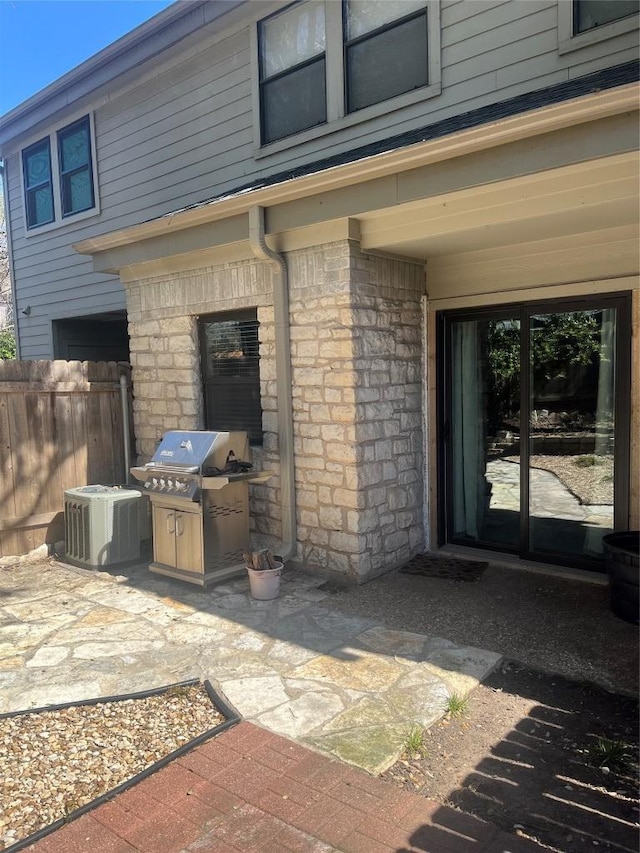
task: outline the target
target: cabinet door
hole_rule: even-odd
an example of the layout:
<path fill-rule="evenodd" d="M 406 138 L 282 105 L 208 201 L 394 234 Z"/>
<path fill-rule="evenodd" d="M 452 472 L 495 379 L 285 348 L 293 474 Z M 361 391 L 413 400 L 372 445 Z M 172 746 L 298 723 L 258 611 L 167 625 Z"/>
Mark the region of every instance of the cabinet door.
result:
<path fill-rule="evenodd" d="M 175 532 L 176 554 L 176 566 L 181 570 L 204 573 L 202 533 L 202 517 L 198 513 L 176 512 Z"/>
<path fill-rule="evenodd" d="M 153 536 L 154 560 L 165 565 L 176 567 L 176 511 L 168 508 L 153 506 Z"/>

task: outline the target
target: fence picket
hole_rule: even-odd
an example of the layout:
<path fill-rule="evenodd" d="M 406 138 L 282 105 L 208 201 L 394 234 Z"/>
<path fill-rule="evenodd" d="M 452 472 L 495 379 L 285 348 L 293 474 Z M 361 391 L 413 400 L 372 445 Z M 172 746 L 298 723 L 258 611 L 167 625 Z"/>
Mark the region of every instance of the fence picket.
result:
<path fill-rule="evenodd" d="M 32 362 L 0 361 L 0 557 L 21 554 L 46 543 L 51 543 L 62 537 L 62 514 L 65 489 L 95 483 L 117 483 L 123 481 L 122 424 L 119 378 L 120 373 L 129 374 L 127 366 L 110 363 L 43 361 Z"/>

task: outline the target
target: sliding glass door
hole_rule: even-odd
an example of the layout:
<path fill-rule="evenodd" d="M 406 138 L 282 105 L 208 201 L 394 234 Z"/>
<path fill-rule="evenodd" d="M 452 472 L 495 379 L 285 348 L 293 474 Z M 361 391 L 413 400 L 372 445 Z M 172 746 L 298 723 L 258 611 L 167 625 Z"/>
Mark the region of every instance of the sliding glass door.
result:
<path fill-rule="evenodd" d="M 448 542 L 497 549 L 530 557 L 598 568 L 602 557 L 602 537 L 616 526 L 625 526 L 628 489 L 629 360 L 630 356 L 629 306 L 627 296 L 611 296 L 594 301 L 552 302 L 444 314 L 441 319 L 441 356 L 442 418 L 445 537 Z"/>

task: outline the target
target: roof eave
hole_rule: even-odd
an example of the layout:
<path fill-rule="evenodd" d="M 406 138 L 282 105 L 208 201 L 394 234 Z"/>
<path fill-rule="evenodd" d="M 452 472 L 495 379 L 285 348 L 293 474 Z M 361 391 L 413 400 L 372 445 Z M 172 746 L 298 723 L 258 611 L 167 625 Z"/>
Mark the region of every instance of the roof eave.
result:
<path fill-rule="evenodd" d="M 624 113 L 639 110 L 638 83 L 630 83 L 614 89 L 596 92 L 438 138 L 377 154 L 351 162 L 265 186 L 230 193 L 204 204 L 172 212 L 156 219 L 85 240 L 72 245 L 78 253 L 91 255 L 243 213 L 255 205 L 268 206 L 362 182 L 504 144 Z"/>

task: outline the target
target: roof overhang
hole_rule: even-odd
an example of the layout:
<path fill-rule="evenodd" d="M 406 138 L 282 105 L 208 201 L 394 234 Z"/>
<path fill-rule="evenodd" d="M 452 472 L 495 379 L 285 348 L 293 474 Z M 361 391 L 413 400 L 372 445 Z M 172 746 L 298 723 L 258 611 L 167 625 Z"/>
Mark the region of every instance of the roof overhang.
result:
<path fill-rule="evenodd" d="M 94 256 L 95 270 L 112 273 L 160 259 L 243 243 L 248 239 L 248 210 L 257 205 L 267 209 L 266 233 L 273 235 L 343 218 L 356 217 L 418 203 L 422 199 L 469 187 L 486 185 L 582 161 L 621 155 L 637 150 L 637 115 L 639 87 L 636 82 L 609 90 L 597 92 L 431 140 L 425 141 L 270 185 L 232 193 L 198 206 L 177 211 L 147 222 L 85 240 L 74 245 L 76 251 Z M 458 169 L 448 168 L 447 162 L 459 157 L 471 165 L 483 152 L 502 147 L 500 161 L 505 161 L 501 172 L 484 168 L 466 169 L 455 186 Z M 599 122 L 602 128 L 576 147 L 570 129 Z M 545 146 L 527 145 L 528 140 L 555 133 L 561 143 L 550 159 Z M 606 122 L 617 116 L 620 124 L 612 134 Z M 512 152 L 512 174 L 507 171 L 507 152 Z"/>

